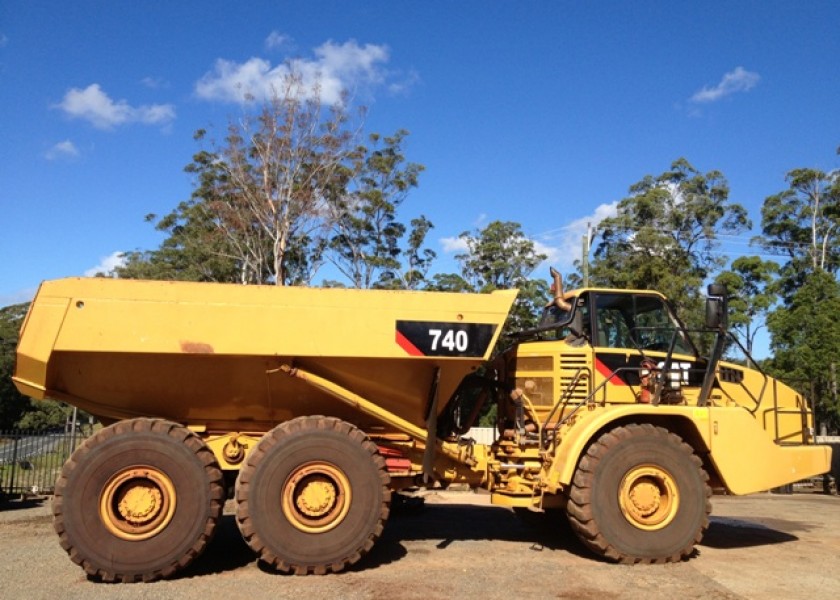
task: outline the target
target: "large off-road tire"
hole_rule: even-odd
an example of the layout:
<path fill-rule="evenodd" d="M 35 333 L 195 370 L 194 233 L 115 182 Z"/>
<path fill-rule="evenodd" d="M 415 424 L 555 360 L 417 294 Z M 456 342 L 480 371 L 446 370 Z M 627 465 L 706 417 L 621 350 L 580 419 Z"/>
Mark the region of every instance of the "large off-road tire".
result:
<path fill-rule="evenodd" d="M 53 503 L 54 525 L 63 548 L 91 577 L 111 582 L 149 581 L 170 576 L 201 554 L 212 537 L 225 500 L 223 477 L 213 454 L 199 437 L 184 427 L 168 421 L 142 418 L 118 422 L 99 431 L 83 443 L 66 462 L 57 481 Z"/>
<path fill-rule="evenodd" d="M 375 444 L 359 429 L 336 418 L 314 416 L 297 418 L 282 424 L 266 434 L 248 456 L 236 482 L 237 522 L 245 540 L 264 562 L 280 571 L 301 574 L 337 572 L 356 562 L 367 553 L 381 534 L 389 513 L 390 496 L 388 472 Z"/>
<path fill-rule="evenodd" d="M 680 437 L 664 429 L 647 424 L 632 424 L 614 429 L 604 434 L 592 444 L 580 462 L 572 483 L 567 511 L 571 527 L 585 545 L 596 553 L 616 562 L 629 563 L 677 562 L 691 555 L 696 544 L 700 542 L 709 522 L 711 489 L 700 459 Z"/>

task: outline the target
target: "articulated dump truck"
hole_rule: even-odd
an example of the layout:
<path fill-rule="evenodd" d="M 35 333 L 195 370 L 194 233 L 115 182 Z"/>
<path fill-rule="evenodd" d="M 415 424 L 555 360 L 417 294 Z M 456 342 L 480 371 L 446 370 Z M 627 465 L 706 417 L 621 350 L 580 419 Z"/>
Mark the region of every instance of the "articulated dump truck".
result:
<path fill-rule="evenodd" d="M 170 576 L 200 555 L 212 537 L 230 490 L 235 500 L 236 520 L 246 542 L 266 565 L 282 572 L 322 574 L 341 571 L 367 554 L 384 529 L 393 492 L 459 484 L 489 491 L 492 503 L 567 519 L 586 547 L 614 563 L 675 562 L 691 556 L 709 524 L 712 488 L 745 495 L 827 472 L 831 449 L 812 443 L 813 419 L 804 397 L 759 369 L 721 360 L 727 346 L 725 290 L 714 288 L 707 303 L 707 328 L 717 334 L 705 356 L 660 293 L 586 288 L 564 294 L 557 275 L 554 300 L 544 309 L 539 327 L 498 340 L 517 292 L 484 294 L 296 288 L 69 278 L 42 283 L 22 328 L 14 381 L 24 395 L 65 401 L 97 417 L 104 426 L 84 442 L 67 461 L 56 484 L 53 519 L 62 547 L 91 577 L 107 581 L 146 581 Z M 481 415 L 496 415 L 495 442 L 484 446 L 467 437 Z"/>

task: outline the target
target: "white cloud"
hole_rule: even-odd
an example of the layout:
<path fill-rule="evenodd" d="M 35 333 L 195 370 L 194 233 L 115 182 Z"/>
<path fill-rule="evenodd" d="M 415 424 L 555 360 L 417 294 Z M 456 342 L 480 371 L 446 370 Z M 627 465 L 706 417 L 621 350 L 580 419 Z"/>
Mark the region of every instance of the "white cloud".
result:
<path fill-rule="evenodd" d="M 444 252 L 448 253 L 459 252 L 463 252 L 469 250 L 465 240 L 459 237 L 446 237 L 439 240 Z"/>
<path fill-rule="evenodd" d="M 175 118 L 175 110 L 172 104 L 156 104 L 131 107 L 126 100 L 114 101 L 104 92 L 98 84 L 92 84 L 84 89 L 72 88 L 65 95 L 63 100 L 55 107 L 62 110 L 70 117 L 85 120 L 100 129 L 112 129 L 117 126 L 134 122 L 151 125 L 167 125 Z"/>
<path fill-rule="evenodd" d="M 242 63 L 221 59 L 217 60 L 213 71 L 207 73 L 196 83 L 195 92 L 200 99 L 237 103 L 246 103 L 250 98 L 261 101 L 271 98 L 273 94 L 283 88 L 284 81 L 292 69 L 302 76 L 302 91 L 305 95 L 314 93 L 316 83 L 319 88 L 321 101 L 329 105 L 342 101 L 342 93 L 346 90 L 354 91 L 360 87 L 381 84 L 386 76 L 383 66 L 390 59 L 387 46 L 368 44 L 361 46 L 353 40 L 341 44 L 329 41 L 316 48 L 312 59 L 294 59 L 275 66 L 265 59 L 253 57 Z"/>
<path fill-rule="evenodd" d="M 618 201 L 597 206 L 593 213 L 575 220 L 564 226 L 536 234 L 530 237 L 534 244 L 534 248 L 537 253 L 546 255 L 546 259 L 535 269 L 535 274 L 547 270 L 549 266 L 553 266 L 562 272 L 568 272 L 574 270 L 574 261 L 582 259 L 583 237 L 588 233 L 590 225 L 594 233 L 600 223 L 606 218 L 615 216 L 617 212 Z M 444 253 L 450 254 L 464 252 L 469 249 L 464 239 L 457 237 L 446 237 L 439 240 Z M 483 222 L 487 220 L 487 216 L 483 214 L 478 217 L 477 228 L 481 228 Z"/>
<path fill-rule="evenodd" d="M 388 84 L 388 91 L 393 95 L 403 95 L 420 82 L 420 77 L 418 72 L 414 70 L 410 70 L 409 72 L 403 75 L 400 75 L 400 79 L 393 81 Z"/>
<path fill-rule="evenodd" d="M 582 259 L 583 237 L 588 233 L 590 225 L 594 230 L 606 218 L 616 215 L 618 201 L 612 203 L 599 205 L 591 215 L 581 217 L 562 227 L 535 235 L 535 246 L 550 257 L 543 263 L 554 266 L 561 271 L 568 271 L 574 268 L 574 261 Z"/>
<path fill-rule="evenodd" d="M 48 160 L 71 159 L 80 156 L 80 152 L 70 139 L 57 143 L 50 148 L 44 155 Z"/>
<path fill-rule="evenodd" d="M 107 275 L 108 276 L 112 275 L 115 268 L 125 265 L 125 257 L 124 252 L 118 251 L 108 256 L 102 258 L 99 264 L 83 272 L 85 277 L 93 277 L 99 274 Z"/>
<path fill-rule="evenodd" d="M 142 85 L 150 89 L 160 89 L 169 87 L 169 83 L 162 78 L 148 76 L 143 78 L 140 82 Z"/>
<path fill-rule="evenodd" d="M 748 71 L 739 66 L 732 71 L 726 73 L 718 84 L 713 87 L 704 87 L 691 97 L 691 101 L 697 103 L 708 103 L 717 101 L 729 95 L 739 92 L 747 92 L 758 84 L 760 77 L 758 73 Z"/>
<path fill-rule="evenodd" d="M 0 47 L 4 47 L 8 44 L 9 38 L 4 34 L 0 33 Z"/>
<path fill-rule="evenodd" d="M 549 245 L 538 240 L 533 240 L 534 248 L 536 253 L 545 255 L 546 257 L 542 264 L 547 265 L 555 266 L 564 261 L 564 257 L 561 253 L 561 248 L 553 245 Z"/>
<path fill-rule="evenodd" d="M 275 30 L 273 30 L 264 41 L 264 46 L 266 50 L 280 49 L 288 45 L 292 41 L 289 37 Z"/>

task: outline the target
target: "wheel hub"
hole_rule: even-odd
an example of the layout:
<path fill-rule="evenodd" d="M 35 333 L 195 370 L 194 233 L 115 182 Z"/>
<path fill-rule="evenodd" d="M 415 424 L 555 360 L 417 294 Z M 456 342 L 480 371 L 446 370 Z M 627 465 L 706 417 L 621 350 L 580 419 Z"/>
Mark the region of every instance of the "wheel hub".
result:
<path fill-rule="evenodd" d="M 118 503 L 118 512 L 126 521 L 136 526 L 142 525 L 152 520 L 160 511 L 162 507 L 162 494 L 158 488 L 145 482 L 134 481 L 126 484 L 120 492 L 121 498 Z"/>
<path fill-rule="evenodd" d="M 634 526 L 644 530 L 656 530 L 664 528 L 673 520 L 677 513 L 679 505 L 679 495 L 675 480 L 667 471 L 658 467 L 645 465 L 637 467 L 629 471 L 622 480 L 619 489 L 619 503 L 624 517 Z"/>
<path fill-rule="evenodd" d="M 323 462 L 314 462 L 303 465 L 292 472 L 283 487 L 281 495 L 281 505 L 284 515 L 295 528 L 308 533 L 322 533 L 332 529 L 342 522 L 349 510 L 352 493 L 347 476 L 336 466 Z"/>
<path fill-rule="evenodd" d="M 655 512 L 661 504 L 661 494 L 658 487 L 654 483 L 647 481 L 641 481 L 630 490 L 630 506 L 633 511 L 644 516 L 649 516 Z"/>
<path fill-rule="evenodd" d="M 301 485 L 301 489 L 296 499 L 297 506 L 301 512 L 311 517 L 322 517 L 329 512 L 330 507 L 334 504 L 336 497 L 336 489 L 332 482 L 320 476 L 313 476 L 310 480 Z"/>
<path fill-rule="evenodd" d="M 164 530 L 171 521 L 175 511 L 176 497 L 174 485 L 166 474 L 154 468 L 145 466 L 137 466 L 123 469 L 110 478 L 100 494 L 99 509 L 99 516 L 106 528 L 114 535 L 122 539 L 133 541 L 149 539 Z"/>

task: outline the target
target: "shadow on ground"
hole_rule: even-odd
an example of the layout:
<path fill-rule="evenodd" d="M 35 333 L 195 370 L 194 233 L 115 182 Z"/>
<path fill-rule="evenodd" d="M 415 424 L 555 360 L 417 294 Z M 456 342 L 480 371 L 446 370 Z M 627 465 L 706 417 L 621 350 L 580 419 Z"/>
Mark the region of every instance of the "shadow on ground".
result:
<path fill-rule="evenodd" d="M 437 541 L 435 548 L 442 550 L 454 542 L 463 541 L 498 540 L 528 543 L 532 551 L 558 550 L 593 558 L 573 534 L 562 514 L 516 514 L 507 508 L 466 505 L 438 505 L 430 504 L 420 507 L 395 507 L 380 538 L 369 553 L 349 570 L 360 571 L 376 568 L 399 560 L 409 553 L 402 542 L 430 540 Z M 200 558 L 175 577 L 184 578 L 233 571 L 258 560 L 256 556 L 243 540 L 232 515 L 225 515 L 220 519 L 214 538 Z M 411 551 L 424 553 L 436 551 L 428 548 L 419 548 Z"/>
<path fill-rule="evenodd" d="M 410 552 L 403 543 L 410 541 L 436 541 L 436 545 L 411 549 L 412 553 L 433 553 L 455 542 L 493 540 L 525 543 L 533 551 L 560 551 L 595 561 L 601 560 L 585 548 L 571 530 L 563 514 L 559 512 L 542 514 L 515 512 L 505 507 L 446 504 L 429 504 L 419 507 L 395 507 L 381 537 L 367 555 L 348 570 L 361 571 L 377 568 L 402 559 Z M 781 529 L 796 530 L 797 523 L 764 524 L 727 517 L 712 517 L 708 529 L 700 546 L 720 549 L 757 547 L 794 541 L 799 538 Z M 236 570 L 256 561 L 257 557 L 243 540 L 232 515 L 224 515 L 219 523 L 216 535 L 203 555 L 178 576 L 190 577 Z M 260 564 L 260 568 L 269 572 L 276 572 Z"/>
<path fill-rule="evenodd" d="M 763 546 L 784 543 L 795 541 L 800 538 L 785 531 L 764 524 L 727 517 L 711 517 L 710 525 L 702 541 L 700 546 L 722 549 L 745 548 Z M 798 524 L 790 522 L 791 528 L 795 528 Z M 784 526 L 784 522 L 778 521 L 778 527 Z"/>

